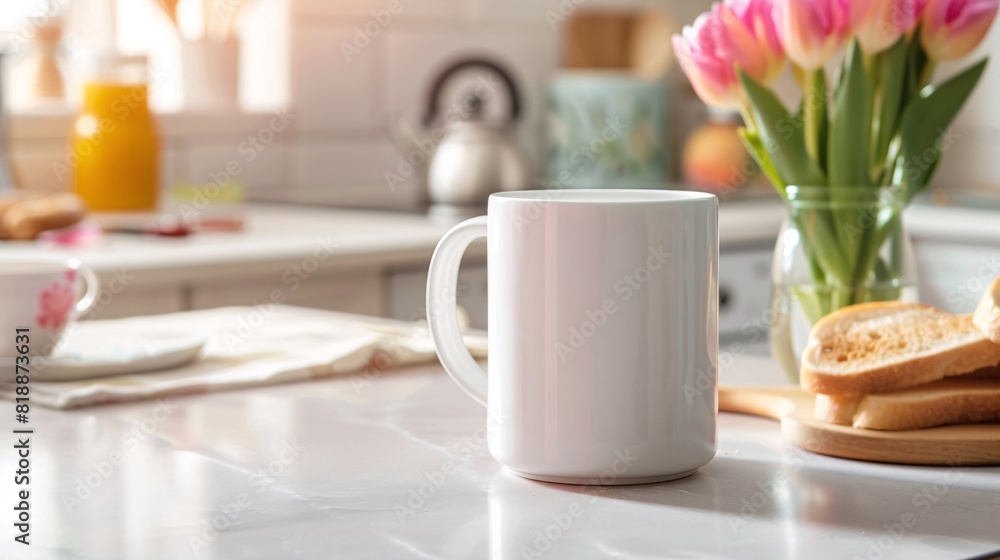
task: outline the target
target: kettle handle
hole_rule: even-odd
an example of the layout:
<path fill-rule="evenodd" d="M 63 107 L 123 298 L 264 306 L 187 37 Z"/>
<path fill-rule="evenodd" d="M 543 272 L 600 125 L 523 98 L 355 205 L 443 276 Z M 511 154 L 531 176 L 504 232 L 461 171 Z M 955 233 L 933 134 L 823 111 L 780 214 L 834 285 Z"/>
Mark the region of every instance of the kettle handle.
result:
<path fill-rule="evenodd" d="M 513 122 L 519 119 L 521 111 L 521 103 L 517 85 L 509 72 L 497 63 L 487 59 L 473 58 L 463 60 L 454 64 L 441 73 L 432 86 L 424 119 L 424 124 L 429 125 L 437 118 L 439 110 L 439 97 L 442 89 L 449 79 L 456 73 L 470 67 L 480 67 L 488 69 L 498 74 L 507 87 L 509 94 L 509 119 Z"/>

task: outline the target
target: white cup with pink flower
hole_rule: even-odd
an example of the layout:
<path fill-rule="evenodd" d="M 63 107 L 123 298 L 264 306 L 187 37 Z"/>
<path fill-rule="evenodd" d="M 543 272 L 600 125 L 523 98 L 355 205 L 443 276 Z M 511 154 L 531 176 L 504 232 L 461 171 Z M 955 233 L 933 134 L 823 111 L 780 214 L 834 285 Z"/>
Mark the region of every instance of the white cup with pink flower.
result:
<path fill-rule="evenodd" d="M 56 255 L 25 254 L 21 255 L 4 255 L 0 261 L 0 346 L 0 358 L 24 355 L 49 356 L 62 337 L 67 326 L 92 307 L 99 293 L 99 284 L 93 272 L 81 266 L 79 260 Z"/>

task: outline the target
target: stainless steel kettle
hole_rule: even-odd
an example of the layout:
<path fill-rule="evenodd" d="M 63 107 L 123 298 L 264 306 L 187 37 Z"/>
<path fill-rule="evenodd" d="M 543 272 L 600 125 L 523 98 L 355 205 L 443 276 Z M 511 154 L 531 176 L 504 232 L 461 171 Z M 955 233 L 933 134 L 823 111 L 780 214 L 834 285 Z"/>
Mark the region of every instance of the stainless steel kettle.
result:
<path fill-rule="evenodd" d="M 493 192 L 528 189 L 532 187 L 533 178 L 530 164 L 514 137 L 514 125 L 520 117 L 521 105 L 518 89 L 510 74 L 498 64 L 484 59 L 467 59 L 450 66 L 438 78 L 431 89 L 424 119 L 424 127 L 443 126 L 444 134 L 431 157 L 428 173 L 428 188 L 432 203 L 455 205 L 484 205 Z M 481 85 L 464 99 L 464 114 L 452 122 L 440 123 L 439 98 L 444 87 L 456 73 L 472 67 L 484 68 L 495 74 L 508 92 L 509 105 L 507 121 L 500 123 L 483 120 L 482 110 L 485 96 L 492 97 L 491 87 Z"/>

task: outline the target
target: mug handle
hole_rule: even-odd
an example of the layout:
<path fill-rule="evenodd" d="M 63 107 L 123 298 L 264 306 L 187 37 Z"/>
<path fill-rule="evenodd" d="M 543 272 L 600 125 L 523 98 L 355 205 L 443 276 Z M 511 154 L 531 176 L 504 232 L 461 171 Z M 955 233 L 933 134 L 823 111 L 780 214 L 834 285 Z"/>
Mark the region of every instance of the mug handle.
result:
<path fill-rule="evenodd" d="M 478 364 L 467 349 L 462 338 L 458 322 L 456 301 L 458 272 L 465 249 L 475 240 L 487 236 L 487 216 L 480 216 L 460 223 L 443 236 L 433 254 L 430 265 L 427 284 L 427 320 L 441 363 L 454 381 L 474 399 L 485 406 L 487 402 L 487 374 Z"/>
<path fill-rule="evenodd" d="M 95 274 L 90 269 L 84 268 L 78 268 L 77 271 L 85 282 L 86 288 L 85 292 L 81 299 L 76 303 L 76 314 L 81 315 L 91 309 L 96 301 L 99 293 L 99 282 Z"/>

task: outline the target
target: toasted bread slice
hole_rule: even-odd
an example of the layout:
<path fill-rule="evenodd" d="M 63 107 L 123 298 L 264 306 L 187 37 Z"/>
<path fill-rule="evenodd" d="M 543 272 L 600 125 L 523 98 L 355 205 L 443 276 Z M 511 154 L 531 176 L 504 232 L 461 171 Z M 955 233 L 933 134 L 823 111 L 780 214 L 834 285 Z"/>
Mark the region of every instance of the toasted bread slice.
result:
<path fill-rule="evenodd" d="M 984 294 L 977 307 L 974 313 L 973 318 L 974 325 L 988 338 L 996 344 L 1000 344 L 1000 276 L 993 281 Z"/>
<path fill-rule="evenodd" d="M 815 397 L 814 410 L 814 414 L 817 419 L 828 423 L 848 426 L 853 425 L 855 413 L 864 395 L 831 395 L 817 394 Z"/>
<path fill-rule="evenodd" d="M 810 392 L 831 395 L 860 395 L 900 390 L 1000 364 L 1000 344 L 993 343 L 973 324 L 972 315 L 954 315 L 933 307 L 917 303 L 877 302 L 850 306 L 829 314 L 814 325 L 802 359 L 800 381 L 803 388 Z"/>
<path fill-rule="evenodd" d="M 983 382 L 1000 383 L 1000 367 L 991 367 L 982 369 L 966 374 L 899 391 L 871 395 L 877 403 L 879 398 L 892 399 L 898 404 L 904 401 L 898 398 L 909 392 L 926 390 L 928 395 L 937 394 L 933 392 L 950 388 L 967 392 L 987 386 Z M 866 395 L 828 395 L 818 394 L 815 400 L 815 418 L 831 423 L 843 425 L 854 425 L 856 415 Z M 867 405 L 872 401 L 865 401 Z"/>
<path fill-rule="evenodd" d="M 955 424 L 994 422 L 1000 421 L 1000 375 L 978 376 L 974 375 L 948 379 L 889 393 L 856 396 L 852 395 L 816 395 L 815 412 L 817 418 L 827 422 L 867 429 L 882 430 L 908 430 Z"/>

